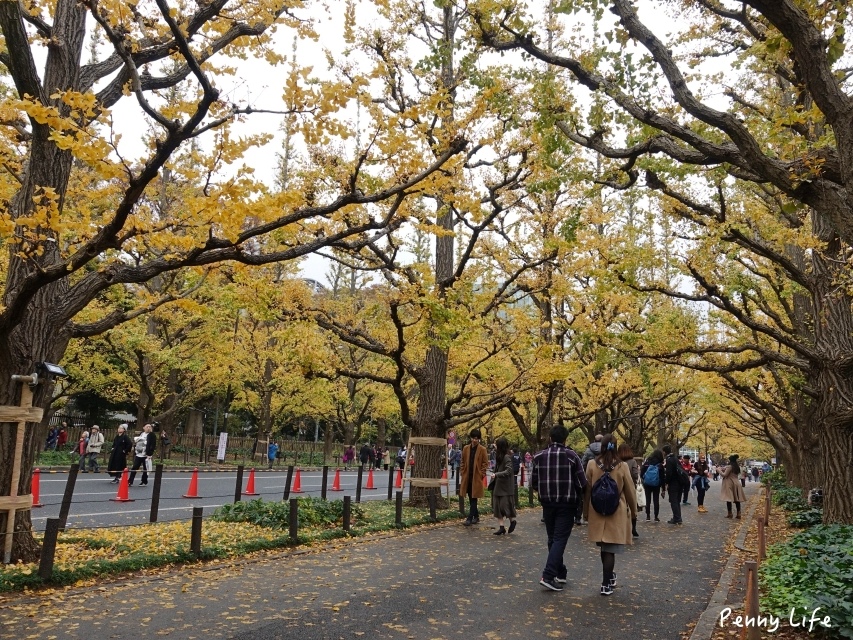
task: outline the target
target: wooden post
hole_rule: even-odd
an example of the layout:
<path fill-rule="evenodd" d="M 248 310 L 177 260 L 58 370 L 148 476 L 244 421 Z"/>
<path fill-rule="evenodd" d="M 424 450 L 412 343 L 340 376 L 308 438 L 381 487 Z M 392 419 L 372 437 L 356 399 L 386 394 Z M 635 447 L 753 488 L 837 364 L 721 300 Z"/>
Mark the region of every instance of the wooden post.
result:
<path fill-rule="evenodd" d="M 328 476 L 329 466 L 323 466 L 322 469 L 321 492 L 321 499 L 326 501 L 327 497 L 327 492 Z"/>
<path fill-rule="evenodd" d="M 758 560 L 759 562 L 763 561 L 766 557 L 766 537 L 765 524 L 762 518 L 757 518 L 758 532 Z"/>
<path fill-rule="evenodd" d="M 357 473 L 357 483 L 355 499 L 356 504 L 361 502 L 361 496 L 362 484 L 364 465 L 359 465 Z"/>
<path fill-rule="evenodd" d="M 389 470 L 388 484 L 388 488 L 387 497 L 388 501 L 391 501 L 393 497 L 394 475 L 395 474 L 396 464 L 391 464 Z"/>
<path fill-rule="evenodd" d="M 771 502 L 770 489 L 768 485 L 765 495 L 765 514 L 764 518 L 765 526 L 769 526 L 769 517 L 771 509 Z"/>
<path fill-rule="evenodd" d="M 747 631 L 746 636 L 747 640 L 760 640 L 761 636 L 761 631 L 757 624 L 757 620 L 759 612 L 758 592 L 757 563 L 753 561 L 748 561 L 744 563 L 747 576 L 746 587 L 745 610 L 745 616 L 752 619 L 752 624 L 746 628 Z"/>
<path fill-rule="evenodd" d="M 26 383 L 21 386 L 19 406 L 0 406 L 0 428 L 5 423 L 12 423 L 16 425 L 15 449 L 12 459 L 12 474 L 9 496 L 0 496 L 0 511 L 7 511 L 6 529 L 3 533 L 3 562 L 7 564 L 11 562 L 11 557 L 16 516 L 16 511 L 31 510 L 32 506 L 32 494 L 18 495 L 18 490 L 22 465 L 25 434 L 27 423 L 40 423 L 43 416 L 43 409 L 32 407 L 33 390 L 30 386 L 38 381 L 31 376 L 12 376 L 13 381 Z"/>
<path fill-rule="evenodd" d="M 401 491 L 396 492 L 395 519 L 395 527 L 402 527 L 402 520 L 403 498 L 403 492 Z"/>

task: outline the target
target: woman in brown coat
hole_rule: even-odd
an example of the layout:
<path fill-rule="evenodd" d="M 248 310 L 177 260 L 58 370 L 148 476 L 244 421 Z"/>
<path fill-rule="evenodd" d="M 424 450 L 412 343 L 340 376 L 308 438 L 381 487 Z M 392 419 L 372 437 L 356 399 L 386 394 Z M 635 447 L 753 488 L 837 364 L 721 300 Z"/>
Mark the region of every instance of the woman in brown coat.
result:
<path fill-rule="evenodd" d="M 460 496 L 468 496 L 470 504 L 470 509 L 468 517 L 464 523 L 466 527 L 479 522 L 479 512 L 477 506 L 477 500 L 484 497 L 485 493 L 483 481 L 489 466 L 489 458 L 485 447 L 480 444 L 481 433 L 479 429 L 472 429 L 469 435 L 471 442 L 463 448 L 460 464 Z"/>
<path fill-rule="evenodd" d="M 741 503 L 746 501 L 745 493 L 738 478 L 740 472 L 740 468 L 737 461 L 739 456 L 736 454 L 729 456 L 729 465 L 722 469 L 721 499 L 726 502 L 727 508 L 727 514 L 726 518 L 732 518 L 732 501 L 736 506 L 737 519 L 741 519 Z"/>
<path fill-rule="evenodd" d="M 595 542 L 600 548 L 603 573 L 603 578 L 600 590 L 600 595 L 611 595 L 616 582 L 615 563 L 615 554 L 623 552 L 625 545 L 633 544 L 632 521 L 637 518 L 636 491 L 627 465 L 618 458 L 616 438 L 613 434 L 605 434 L 601 441 L 600 455 L 588 462 L 586 470 L 587 481 L 583 508 L 584 516 L 588 521 L 587 535 L 589 540 Z M 591 508 L 591 500 L 592 488 L 605 471 L 609 471 L 610 475 L 616 483 L 619 495 L 618 507 L 613 514 L 605 516 Z"/>

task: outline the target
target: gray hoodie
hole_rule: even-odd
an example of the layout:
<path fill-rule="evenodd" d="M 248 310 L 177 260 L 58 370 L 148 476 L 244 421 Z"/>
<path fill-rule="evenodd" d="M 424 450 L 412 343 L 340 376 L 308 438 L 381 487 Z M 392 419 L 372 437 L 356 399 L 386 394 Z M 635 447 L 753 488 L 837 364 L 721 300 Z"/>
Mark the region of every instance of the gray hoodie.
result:
<path fill-rule="evenodd" d="M 586 470 L 586 467 L 589 461 L 593 459 L 599 455 L 601 450 L 601 443 L 597 441 L 590 443 L 581 460 L 584 471 Z"/>

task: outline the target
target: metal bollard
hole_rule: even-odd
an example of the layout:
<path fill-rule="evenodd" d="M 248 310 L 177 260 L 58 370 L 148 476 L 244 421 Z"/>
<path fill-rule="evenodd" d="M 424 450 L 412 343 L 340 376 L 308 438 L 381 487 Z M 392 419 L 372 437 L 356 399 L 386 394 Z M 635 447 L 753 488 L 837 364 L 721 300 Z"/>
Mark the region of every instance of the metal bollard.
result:
<path fill-rule="evenodd" d="M 201 557 L 202 525 L 203 507 L 193 507 L 191 535 L 191 551 L 196 558 Z"/>
<path fill-rule="evenodd" d="M 395 469 L 395 465 L 389 465 L 388 487 L 387 498 L 390 502 L 393 497 L 393 490 Z"/>
<path fill-rule="evenodd" d="M 298 542 L 298 499 L 292 498 L 294 499 L 290 499 L 289 522 L 289 535 L 292 542 Z"/>
<path fill-rule="evenodd" d="M 155 465 L 154 483 L 152 490 L 150 513 L 149 521 L 153 523 L 157 522 L 158 515 L 160 494 L 161 488 L 164 465 L 161 462 Z"/>
<path fill-rule="evenodd" d="M 321 494 L 321 499 L 326 501 L 327 497 L 328 470 L 329 470 L 328 466 L 323 466 L 322 471 Z"/>
<path fill-rule="evenodd" d="M 52 576 L 58 533 L 60 529 L 60 518 L 47 518 L 46 527 L 38 572 L 38 575 L 45 581 L 49 580 Z"/>
<path fill-rule="evenodd" d="M 395 493 L 396 495 L 395 525 L 397 528 L 402 527 L 403 494 L 402 490 Z"/>
<path fill-rule="evenodd" d="M 282 500 L 285 501 L 289 499 L 290 492 L 292 479 L 294 472 L 294 465 L 289 465 L 287 469 L 287 473 L 284 491 Z"/>
<path fill-rule="evenodd" d="M 349 533 L 351 525 L 351 496 L 344 496 L 343 501 L 343 530 Z"/>
<path fill-rule="evenodd" d="M 360 465 L 358 469 L 357 476 L 357 483 L 355 500 L 356 504 L 361 502 L 361 494 L 363 474 L 363 465 Z"/>
<path fill-rule="evenodd" d="M 242 481 L 244 470 L 244 465 L 238 465 L 237 470 L 236 484 L 235 488 L 234 501 L 236 503 L 241 501 L 241 497 Z"/>
<path fill-rule="evenodd" d="M 70 469 L 59 513 L 59 528 L 64 531 L 67 523 L 67 518 L 69 513 L 79 469 L 77 465 L 72 465 Z"/>

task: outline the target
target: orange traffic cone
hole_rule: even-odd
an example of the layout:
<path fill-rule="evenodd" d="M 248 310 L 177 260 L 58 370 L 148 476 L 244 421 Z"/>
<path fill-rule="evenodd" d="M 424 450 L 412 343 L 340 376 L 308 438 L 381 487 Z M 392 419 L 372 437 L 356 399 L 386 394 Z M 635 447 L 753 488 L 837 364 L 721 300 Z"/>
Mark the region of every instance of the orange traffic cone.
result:
<path fill-rule="evenodd" d="M 31 483 L 32 502 L 32 507 L 40 507 L 44 506 L 40 502 L 40 469 L 36 468 L 33 472 Z"/>
<path fill-rule="evenodd" d="M 395 484 L 395 488 L 402 488 L 402 470 L 398 468 L 398 472 L 396 478 Z"/>
<path fill-rule="evenodd" d="M 294 482 L 291 491 L 293 493 L 298 493 L 302 492 L 301 485 L 301 481 L 300 470 L 296 469 Z"/>
<path fill-rule="evenodd" d="M 188 498 L 198 498 L 202 497 L 198 495 L 198 470 L 196 467 L 193 471 L 189 485 L 187 494 L 184 494 L 183 497 Z"/>
<path fill-rule="evenodd" d="M 332 491 L 342 491 L 341 485 L 340 474 L 340 469 L 336 469 L 332 487 L 331 488 Z"/>
<path fill-rule="evenodd" d="M 241 495 L 253 496 L 260 495 L 255 492 L 255 470 L 253 467 L 250 471 L 249 477 L 247 481 L 246 490 Z"/>
<path fill-rule="evenodd" d="M 114 501 L 135 501 L 129 498 L 129 473 L 126 467 L 123 471 L 116 497 L 109 500 Z"/>
<path fill-rule="evenodd" d="M 374 484 L 373 474 L 373 470 L 372 467 L 369 471 L 368 475 L 367 484 L 365 488 L 368 490 L 373 490 L 377 488 Z"/>

